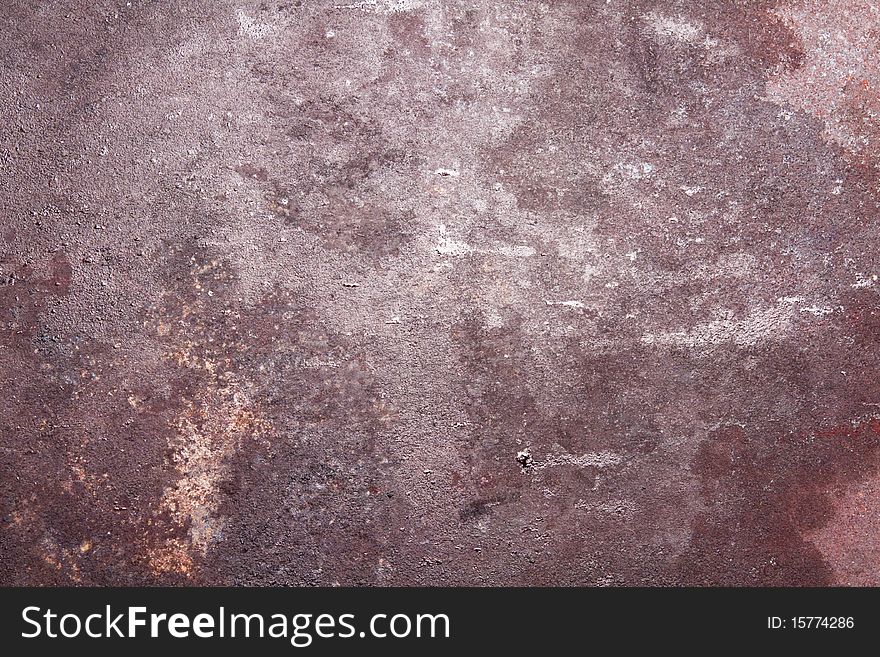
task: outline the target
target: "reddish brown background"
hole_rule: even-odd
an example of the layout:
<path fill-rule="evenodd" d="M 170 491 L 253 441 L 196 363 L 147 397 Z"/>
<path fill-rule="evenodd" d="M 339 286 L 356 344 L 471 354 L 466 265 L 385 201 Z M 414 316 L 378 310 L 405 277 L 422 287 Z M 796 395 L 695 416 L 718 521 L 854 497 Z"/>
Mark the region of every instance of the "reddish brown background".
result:
<path fill-rule="evenodd" d="M 878 285 L 880 12 L 869 0 L 439 2 L 430 0 L 259 2 L 212 0 L 56 2 L 5 0 L 0 16 L 0 584 L 220 584 L 805 585 L 880 584 L 880 414 Z"/>

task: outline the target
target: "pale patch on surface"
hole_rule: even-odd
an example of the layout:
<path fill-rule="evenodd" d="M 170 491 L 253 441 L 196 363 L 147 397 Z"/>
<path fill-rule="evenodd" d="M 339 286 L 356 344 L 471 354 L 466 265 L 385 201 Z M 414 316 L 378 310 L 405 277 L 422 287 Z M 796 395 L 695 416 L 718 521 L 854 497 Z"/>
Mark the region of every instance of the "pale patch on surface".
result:
<path fill-rule="evenodd" d="M 497 252 L 502 255 L 509 257 L 531 257 L 537 253 L 533 247 L 521 245 L 506 245 L 498 247 Z"/>
<path fill-rule="evenodd" d="M 622 460 L 622 456 L 618 453 L 606 450 L 598 452 L 590 452 L 580 455 L 573 455 L 565 452 L 549 455 L 543 459 L 534 459 L 533 466 L 538 469 L 549 467 L 566 466 L 574 466 L 580 468 L 592 467 L 599 468 L 603 468 L 618 465 Z"/>
<path fill-rule="evenodd" d="M 648 162 L 617 162 L 606 169 L 601 175 L 600 182 L 602 193 L 611 195 L 625 191 L 634 185 L 641 184 L 654 178 L 656 171 L 656 166 Z"/>
<path fill-rule="evenodd" d="M 482 249 L 476 248 L 462 241 L 456 240 L 449 236 L 447 228 L 445 224 L 441 224 L 438 228 L 439 239 L 435 247 L 437 253 L 446 256 L 460 256 L 470 253 L 489 254 L 493 254 L 516 258 L 533 257 L 536 253 L 535 248 L 525 245 L 500 245 L 491 249 Z"/>
<path fill-rule="evenodd" d="M 801 308 L 800 311 L 801 312 L 809 313 L 819 317 L 830 315 L 835 312 L 833 308 L 829 306 L 813 306 L 809 307 Z"/>
<path fill-rule="evenodd" d="M 424 0 L 361 0 L 363 1 L 346 4 L 336 5 L 335 8 L 340 9 L 353 9 L 370 12 L 384 14 L 389 14 L 412 11 L 421 8 L 424 4 Z"/>
<path fill-rule="evenodd" d="M 775 12 L 800 39 L 805 51 L 804 64 L 797 69 L 779 72 L 767 81 L 766 99 L 804 112 L 824 122 L 824 139 L 856 155 L 876 154 L 877 125 L 880 118 L 880 52 L 877 48 L 877 34 L 880 29 L 880 8 L 876 3 L 835 0 L 809 0 L 796 6 L 778 8 Z"/>
<path fill-rule="evenodd" d="M 696 47 L 705 50 L 707 59 L 711 62 L 716 63 L 738 53 L 738 49 L 735 45 L 723 42 L 718 38 L 707 33 L 702 23 L 685 18 L 666 15 L 653 11 L 644 15 L 644 20 L 648 28 L 662 45 Z"/>
<path fill-rule="evenodd" d="M 545 304 L 549 306 L 560 306 L 567 307 L 575 309 L 581 309 L 585 308 L 585 304 L 581 301 L 575 300 L 567 300 L 561 301 L 545 300 Z"/>
<path fill-rule="evenodd" d="M 495 308 L 489 307 L 484 310 L 484 325 L 490 329 L 504 327 L 504 320 L 501 314 Z"/>
<path fill-rule="evenodd" d="M 625 518 L 631 516 L 638 509 L 637 505 L 633 500 L 627 499 L 611 499 L 598 502 L 587 502 L 580 500 L 574 504 L 574 508 L 588 511 L 600 517 L 614 517 Z"/>
<path fill-rule="evenodd" d="M 237 14 L 237 18 L 239 26 L 239 34 L 255 40 L 259 40 L 265 37 L 271 33 L 273 29 L 270 25 L 265 24 L 258 21 L 244 12 L 239 10 Z"/>
<path fill-rule="evenodd" d="M 702 25 L 690 22 L 683 19 L 665 15 L 654 12 L 650 12 L 644 16 L 646 22 L 658 37 L 686 43 L 693 43 L 699 39 L 703 33 L 703 29 Z"/>
<path fill-rule="evenodd" d="M 697 347 L 713 346 L 731 343 L 741 346 L 752 346 L 763 340 L 779 336 L 787 330 L 792 320 L 792 310 L 782 305 L 754 311 L 744 318 L 739 320 L 728 318 L 702 323 L 687 329 L 656 333 L 648 333 L 642 336 L 641 341 L 646 345 Z"/>
<path fill-rule="evenodd" d="M 799 308 L 800 313 L 808 313 L 818 317 L 822 317 L 833 314 L 835 311 L 834 307 L 827 305 L 821 305 L 815 304 L 813 305 Z M 806 303 L 807 299 L 801 296 L 786 296 L 778 298 L 778 301 L 783 304 L 791 304 L 796 305 Z"/>
<path fill-rule="evenodd" d="M 860 273 L 856 282 L 850 286 L 855 289 L 872 287 L 878 279 L 877 275 L 866 276 L 866 275 Z"/>
<path fill-rule="evenodd" d="M 471 246 L 463 242 L 457 241 L 448 236 L 446 226 L 442 224 L 438 227 L 439 241 L 436 247 L 437 252 L 441 255 L 446 255 L 457 256 L 469 253 L 473 250 Z"/>
<path fill-rule="evenodd" d="M 172 461 L 181 477 L 175 485 L 166 489 L 160 503 L 160 509 L 169 513 L 179 525 L 189 524 L 189 536 L 193 548 L 204 555 L 225 522 L 215 514 L 220 503 L 217 494 L 219 485 L 227 471 L 227 459 L 236 453 L 246 439 L 262 437 L 268 432 L 269 424 L 257 416 L 245 394 L 234 386 L 226 389 L 209 387 L 202 391 L 198 399 L 188 401 L 175 422 L 175 432 L 168 445 L 173 451 Z"/>

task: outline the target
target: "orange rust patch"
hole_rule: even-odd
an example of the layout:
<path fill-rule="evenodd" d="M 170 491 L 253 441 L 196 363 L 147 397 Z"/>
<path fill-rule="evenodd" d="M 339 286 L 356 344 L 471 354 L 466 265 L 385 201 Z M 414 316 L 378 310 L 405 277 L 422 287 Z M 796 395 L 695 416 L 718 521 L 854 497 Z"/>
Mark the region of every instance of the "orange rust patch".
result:
<path fill-rule="evenodd" d="M 159 547 L 149 550 L 148 559 L 150 566 L 156 574 L 171 573 L 181 574 L 187 577 L 193 576 L 194 564 L 190 552 L 190 546 L 184 541 L 180 539 L 169 539 Z"/>
<path fill-rule="evenodd" d="M 193 296 L 189 302 L 172 294 L 166 295 L 162 307 L 156 309 L 156 318 L 145 323 L 154 326 L 158 335 L 170 339 L 163 358 L 175 368 L 198 376 L 199 382 L 194 391 L 182 400 L 182 407 L 169 422 L 170 433 L 168 438 L 169 460 L 178 476 L 176 483 L 166 488 L 159 502 L 154 519 L 169 518 L 175 530 L 170 538 L 159 539 L 159 546 L 148 549 L 148 561 L 154 572 L 193 575 L 197 561 L 219 537 L 226 520 L 217 513 L 221 501 L 217 490 L 228 472 L 228 459 L 249 442 L 264 441 L 272 429 L 254 398 L 252 383 L 238 374 L 229 355 L 246 349 L 235 340 L 215 340 L 211 319 L 214 313 L 230 314 L 229 308 L 213 308 L 211 286 L 227 282 L 228 274 L 220 262 L 212 259 L 200 265 L 193 260 L 189 285 Z M 174 535 L 186 531 L 187 540 Z M 138 401 L 129 399 L 130 405 L 137 406 Z"/>
<path fill-rule="evenodd" d="M 271 427 L 251 406 L 246 394 L 233 387 L 229 389 L 205 388 L 197 399 L 188 401 L 184 410 L 175 420 L 175 432 L 169 442 L 172 453 L 171 459 L 180 474 L 180 480 L 172 487 L 165 490 L 159 509 L 169 512 L 177 524 L 189 527 L 189 535 L 193 548 L 204 555 L 225 522 L 216 516 L 218 506 L 217 489 L 227 470 L 225 460 L 240 449 L 245 440 L 263 438 Z"/>

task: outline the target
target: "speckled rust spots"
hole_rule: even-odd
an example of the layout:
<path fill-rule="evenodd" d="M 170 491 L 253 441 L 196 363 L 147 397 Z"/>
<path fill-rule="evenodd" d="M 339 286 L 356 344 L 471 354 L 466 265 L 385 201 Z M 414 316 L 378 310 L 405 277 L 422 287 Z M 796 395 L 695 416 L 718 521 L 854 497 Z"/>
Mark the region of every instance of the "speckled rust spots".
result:
<path fill-rule="evenodd" d="M 179 480 L 165 491 L 159 506 L 160 511 L 167 511 L 178 526 L 187 527 L 190 543 L 197 555 L 203 556 L 222 531 L 224 520 L 216 515 L 220 502 L 219 486 L 227 472 L 227 460 L 239 450 L 255 441 L 264 440 L 271 428 L 268 422 L 255 414 L 247 393 L 238 390 L 238 383 L 226 383 L 221 389 L 208 386 L 193 399 L 185 401 L 185 409 L 174 419 L 174 430 L 169 439 L 169 459 L 180 476 Z M 159 550 L 159 554 L 180 552 L 180 539 L 176 539 Z M 187 560 L 181 560 L 181 572 L 190 572 L 192 556 Z M 164 570 L 171 561 L 163 559 Z"/>
<path fill-rule="evenodd" d="M 77 584 L 82 582 L 78 564 L 75 555 L 68 549 L 61 548 L 53 538 L 47 535 L 43 539 L 40 544 L 44 560 L 49 567 L 61 573 L 65 573 L 72 583 Z"/>
<path fill-rule="evenodd" d="M 229 285 L 232 279 L 222 262 L 206 258 L 190 257 L 188 278 L 176 292 L 169 293 L 158 312 L 147 322 L 170 346 L 164 357 L 179 370 L 171 376 L 187 381 L 177 410 L 169 420 L 167 460 L 177 475 L 177 481 L 165 489 L 157 508 L 159 528 L 163 526 L 161 520 L 166 513 L 173 526 L 186 531 L 186 542 L 174 534 L 149 548 L 148 561 L 157 573 L 176 573 L 192 577 L 197 559 L 203 558 L 222 532 L 224 520 L 217 512 L 223 498 L 219 488 L 228 471 L 228 461 L 239 450 L 251 445 L 268 444 L 271 427 L 256 402 L 253 383 L 243 375 L 235 360 L 248 346 L 237 341 L 236 332 L 223 330 L 241 317 L 240 310 L 214 295 Z"/>
<path fill-rule="evenodd" d="M 179 399 L 168 408 L 154 409 L 166 417 L 166 464 L 174 479 L 165 489 L 147 526 L 146 559 L 157 577 L 204 578 L 203 566 L 212 556 L 212 548 L 228 549 L 227 534 L 245 521 L 247 499 L 240 490 L 241 464 L 278 450 L 276 415 L 282 408 L 286 424 L 312 431 L 343 430 L 356 436 L 353 454 L 371 453 L 376 435 L 394 425 L 396 410 L 383 396 L 365 355 L 352 351 L 349 338 L 326 331 L 311 309 L 302 308 L 288 292 L 280 290 L 267 293 L 254 304 L 246 304 L 232 293 L 238 279 L 231 267 L 203 250 L 181 251 L 172 259 L 174 283 L 150 312 L 145 325 L 164 346 L 164 359 Z M 135 397 L 129 405 L 147 412 L 143 402 Z"/>
<path fill-rule="evenodd" d="M 192 551 L 192 544 L 180 538 L 175 537 L 162 541 L 159 545 L 148 550 L 147 560 L 151 569 L 158 575 L 177 575 L 189 578 L 195 574 L 195 566 Z"/>
<path fill-rule="evenodd" d="M 692 470 L 700 479 L 706 512 L 696 519 L 690 546 L 682 562 L 683 575 L 693 584 L 826 585 L 836 582 L 834 570 L 816 544 L 824 544 L 828 553 L 828 533 L 847 524 L 846 518 L 834 513 L 850 513 L 842 496 L 852 486 L 857 490 L 860 482 L 876 477 L 880 463 L 880 419 L 867 419 L 852 425 L 784 436 L 768 442 L 763 436 L 750 435 L 737 426 L 720 429 L 709 436 L 694 460 Z"/>

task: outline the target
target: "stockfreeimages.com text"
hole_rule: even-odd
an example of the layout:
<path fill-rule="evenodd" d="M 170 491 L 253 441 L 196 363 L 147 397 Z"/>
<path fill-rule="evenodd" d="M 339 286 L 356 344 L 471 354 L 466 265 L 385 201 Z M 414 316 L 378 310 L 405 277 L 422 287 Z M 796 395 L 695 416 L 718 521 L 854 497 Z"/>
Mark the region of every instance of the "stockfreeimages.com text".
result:
<path fill-rule="evenodd" d="M 134 606 L 126 608 L 124 612 L 114 612 L 108 604 L 102 612 L 88 614 L 62 613 L 34 606 L 25 607 L 21 614 L 29 630 L 22 633 L 22 638 L 74 638 L 84 636 L 91 638 L 130 638 L 159 637 L 186 638 L 192 636 L 200 638 L 287 638 L 294 647 L 307 647 L 317 638 L 351 638 L 355 637 L 398 638 L 414 637 L 423 638 L 450 638 L 450 620 L 446 614 L 374 614 L 362 629 L 358 631 L 354 614 L 257 614 L 230 613 L 222 606 L 214 613 L 200 613 L 193 615 L 181 613 L 149 613 L 146 607 Z"/>

